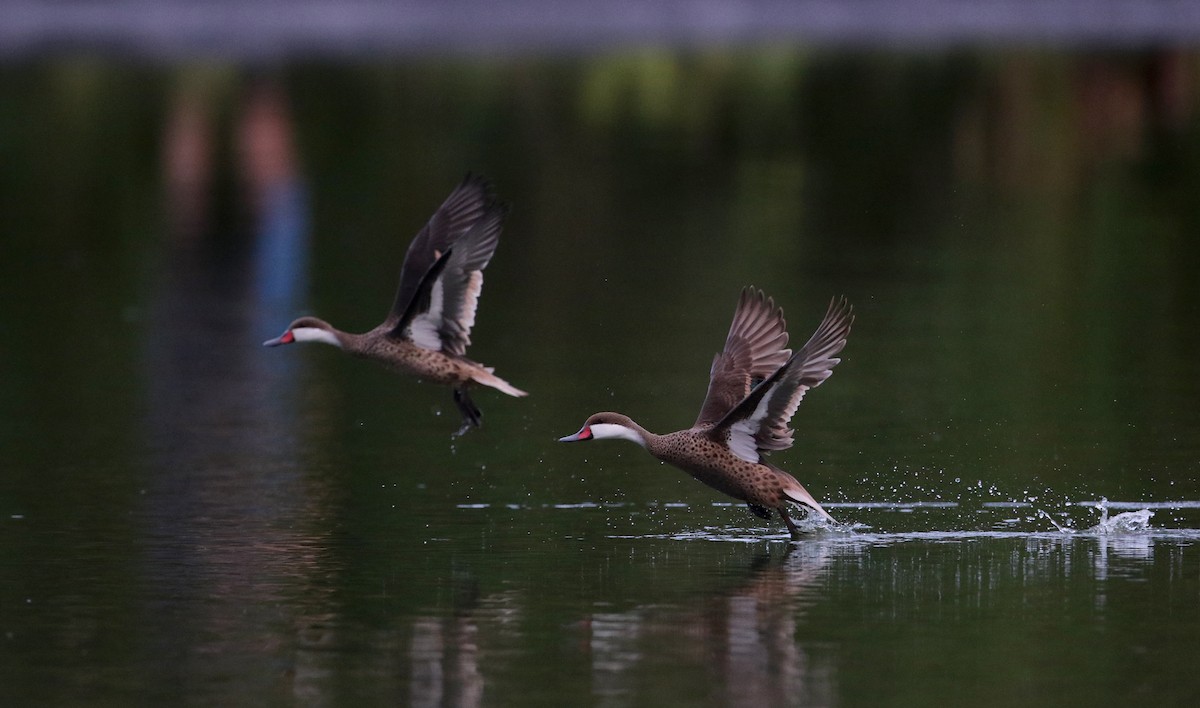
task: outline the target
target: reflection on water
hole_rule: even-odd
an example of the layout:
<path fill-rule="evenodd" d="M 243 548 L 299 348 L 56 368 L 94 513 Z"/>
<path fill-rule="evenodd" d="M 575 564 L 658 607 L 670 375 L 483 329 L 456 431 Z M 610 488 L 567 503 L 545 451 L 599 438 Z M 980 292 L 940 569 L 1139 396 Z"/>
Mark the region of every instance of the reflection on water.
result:
<path fill-rule="evenodd" d="M 185 86 L 172 103 L 164 133 L 164 192 L 170 217 L 162 270 L 156 278 L 143 353 L 147 401 L 141 426 L 149 474 L 134 511 L 142 553 L 138 584 L 148 589 L 137 636 L 147 657 L 165 657 L 163 695 L 207 693 L 220 676 L 237 671 L 236 658 L 292 640 L 264 627 L 247 632 L 247 612 L 274 626 L 279 621 L 269 607 L 300 596 L 317 602 L 330 595 L 326 583 L 333 566 L 326 550 L 327 532 L 319 523 L 329 491 L 321 477 L 300 472 L 285 458 L 306 453 L 299 441 L 305 426 L 287 392 L 301 372 L 293 361 L 268 366 L 252 347 L 266 324 L 294 311 L 307 295 L 307 205 L 296 159 L 287 99 L 276 86 L 266 83 L 249 86 L 234 112 L 237 124 L 235 146 L 224 157 L 212 137 L 219 132 L 217 107 L 205 87 Z M 214 164 L 223 158 L 235 163 L 239 183 L 237 208 L 249 216 L 242 243 L 224 243 L 212 234 L 222 186 Z M 188 644 L 178 643 L 180 635 L 199 637 Z"/>
<path fill-rule="evenodd" d="M 1164 565 L 1167 576 L 1154 579 L 1158 587 L 1196 588 L 1200 567 L 1195 532 L 1167 535 L 1145 532 L 1108 536 L 999 534 L 863 534 L 754 548 L 736 544 L 722 546 L 737 551 L 723 558 L 708 554 L 698 577 L 681 582 L 679 571 L 693 565 L 695 542 L 640 541 L 597 560 L 604 566 L 633 551 L 641 567 L 676 579 L 680 587 L 628 594 L 650 579 L 626 578 L 622 586 L 592 597 L 563 601 L 565 572 L 547 580 L 555 595 L 505 591 L 477 596 L 459 587 L 459 600 L 388 620 L 389 629 L 363 632 L 351 616 L 329 618 L 339 640 L 317 647 L 330 667 L 307 671 L 306 697 L 328 703 L 345 696 L 334 675 L 348 668 L 336 658 L 366 635 L 366 650 L 355 672 L 360 678 L 390 687 L 378 695 L 394 695 L 413 705 L 486 705 L 511 692 L 513 682 L 536 682 L 522 695 L 613 705 L 668 698 L 726 705 L 838 705 L 846 702 L 847 684 L 861 681 L 875 666 L 847 646 L 847 639 L 868 626 L 883 639 L 898 631 L 926 633 L 922 652 L 889 656 L 890 672 L 917 672 L 927 656 L 937 656 L 952 675 L 966 663 L 1022 645 L 1005 672 L 1026 672 L 1049 658 L 1034 639 L 1045 632 L 1063 632 L 1053 651 L 1077 651 L 1068 663 L 1092 677 L 1069 680 L 1054 691 L 1069 693 L 1096 678 L 1095 669 L 1129 653 L 1126 631 L 1110 624 L 1145 603 L 1166 600 L 1146 585 Z M 980 627 L 968 650 L 948 627 L 964 623 Z M 1139 633 L 1164 615 L 1151 609 L 1131 631 Z M 1094 647 L 1089 637 L 1099 630 L 1111 636 L 1111 645 Z M 582 685 L 557 673 L 583 670 L 589 679 Z M 1151 652 L 1175 668 L 1183 659 L 1170 657 L 1163 647 Z M 518 577 L 535 563 L 525 559 L 509 568 Z M 1036 616 L 1041 627 L 1027 626 L 1013 618 Z M 1152 673 L 1167 676 L 1172 669 L 1160 665 Z M 484 555 L 470 563 L 485 566 Z M 1194 607 L 1183 614 L 1196 620 Z"/>
<path fill-rule="evenodd" d="M 482 705 L 484 681 L 479 669 L 478 658 L 479 648 L 476 642 L 479 627 L 469 618 L 456 617 L 445 621 L 432 618 L 418 618 L 413 625 L 411 646 L 410 705 L 423 707 L 448 705 L 472 707 Z"/>
<path fill-rule="evenodd" d="M 604 704 L 624 705 L 648 672 L 660 670 L 664 652 L 668 652 L 672 662 L 683 661 L 694 665 L 711 683 L 709 697 L 727 705 L 833 705 L 834 667 L 824 659 L 809 657 L 805 642 L 797 642 L 798 619 L 802 619 L 815 583 L 819 582 L 830 552 L 826 545 L 790 547 L 782 554 L 756 556 L 747 575 L 737 586 L 698 600 L 688 607 L 649 605 L 618 613 L 596 613 L 587 618 L 594 695 Z"/>

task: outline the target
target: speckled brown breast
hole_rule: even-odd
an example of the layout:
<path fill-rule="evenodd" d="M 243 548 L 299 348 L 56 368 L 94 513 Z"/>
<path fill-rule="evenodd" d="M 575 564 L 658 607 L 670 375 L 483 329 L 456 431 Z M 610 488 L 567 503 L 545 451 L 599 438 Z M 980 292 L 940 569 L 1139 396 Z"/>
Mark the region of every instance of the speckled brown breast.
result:
<path fill-rule="evenodd" d="M 711 440 L 702 433 L 694 430 L 684 430 L 657 437 L 648 446 L 651 453 L 659 459 L 684 470 L 703 483 L 734 498 L 772 508 L 778 508 L 784 505 L 782 473 L 766 465 L 748 462 L 736 456 L 725 446 Z"/>

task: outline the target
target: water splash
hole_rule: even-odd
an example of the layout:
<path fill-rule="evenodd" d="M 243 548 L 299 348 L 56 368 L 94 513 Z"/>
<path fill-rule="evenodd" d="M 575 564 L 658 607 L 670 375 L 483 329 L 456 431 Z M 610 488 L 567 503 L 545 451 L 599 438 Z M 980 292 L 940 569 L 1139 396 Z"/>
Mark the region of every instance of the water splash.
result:
<path fill-rule="evenodd" d="M 1120 513 L 1109 519 L 1107 499 L 1103 498 L 1097 506 L 1101 513 L 1100 521 L 1094 526 L 1087 529 L 1087 533 L 1103 535 L 1114 535 L 1130 533 L 1141 533 L 1151 529 L 1150 520 L 1154 512 L 1148 508 Z"/>
<path fill-rule="evenodd" d="M 747 526 L 752 521 L 742 505 L 724 501 L 697 504 L 681 501 L 632 502 L 620 500 L 593 500 L 546 502 L 487 501 L 467 498 L 455 505 L 459 510 L 479 512 L 491 509 L 528 512 L 553 509 L 556 513 L 587 512 L 607 513 L 610 538 L 652 538 L 682 540 L 764 541 L 768 542 L 906 537 L 916 534 L 948 534 L 951 538 L 1025 535 L 1039 537 L 1105 536 L 1118 540 L 1178 533 L 1191 539 L 1200 533 L 1200 527 L 1195 522 L 1152 526 L 1151 521 L 1161 509 L 1200 510 L 1200 500 L 1162 502 L 1091 500 L 1067 501 L 1061 509 L 1056 505 L 1042 505 L 1032 493 L 1029 500 L 1001 501 L 971 499 L 894 502 L 871 501 L 829 502 L 839 520 L 831 522 L 815 516 L 795 516 L 799 534 L 794 540 L 777 520 Z M 670 526 L 710 520 L 710 525 L 667 531 Z M 712 520 L 727 517 L 725 524 L 711 525 Z M 1017 518 L 998 518 L 1016 510 Z M 982 487 L 976 482 L 970 483 L 976 490 Z"/>
<path fill-rule="evenodd" d="M 1148 507 L 1132 511 L 1120 513 L 1110 518 L 1108 512 L 1108 499 L 1102 498 L 1100 502 L 1087 505 L 1100 511 L 1101 517 L 1098 523 L 1081 531 L 1085 534 L 1106 535 L 1137 534 L 1144 533 L 1152 529 L 1150 521 L 1154 514 Z M 1061 533 L 1067 534 L 1080 533 L 1068 523 L 1064 525 L 1059 523 L 1048 513 L 1041 509 L 1037 509 L 1037 516 L 1048 521 Z"/>
<path fill-rule="evenodd" d="M 792 540 L 800 540 L 814 536 L 828 534 L 838 534 L 851 533 L 857 525 L 851 522 L 842 522 L 821 517 L 815 514 L 811 514 L 805 517 L 794 519 L 799 535 L 798 537 L 792 537 Z"/>
<path fill-rule="evenodd" d="M 1042 509 L 1037 509 L 1037 517 L 1043 518 L 1048 521 L 1061 533 L 1067 534 L 1076 532 L 1069 525 L 1065 526 L 1058 523 L 1049 513 Z"/>

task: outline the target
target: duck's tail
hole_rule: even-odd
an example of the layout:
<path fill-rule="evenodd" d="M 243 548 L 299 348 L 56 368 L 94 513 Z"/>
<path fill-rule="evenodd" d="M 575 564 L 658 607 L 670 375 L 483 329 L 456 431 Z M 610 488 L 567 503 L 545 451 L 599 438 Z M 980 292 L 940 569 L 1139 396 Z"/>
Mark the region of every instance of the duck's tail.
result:
<path fill-rule="evenodd" d="M 472 372 L 471 379 L 476 383 L 493 388 L 511 396 L 518 397 L 523 397 L 529 394 L 513 386 L 506 381 L 494 374 L 492 367 L 479 367 Z"/>
<path fill-rule="evenodd" d="M 784 489 L 784 494 L 789 500 L 802 505 L 817 513 L 822 517 L 832 522 L 836 521 L 807 491 L 799 482 L 794 480 L 789 480 L 789 484 Z"/>

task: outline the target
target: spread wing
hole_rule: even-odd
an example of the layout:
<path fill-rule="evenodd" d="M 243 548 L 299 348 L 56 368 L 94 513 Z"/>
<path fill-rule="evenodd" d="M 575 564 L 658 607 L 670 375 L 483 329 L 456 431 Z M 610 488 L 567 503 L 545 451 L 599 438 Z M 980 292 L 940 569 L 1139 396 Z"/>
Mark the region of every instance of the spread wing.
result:
<path fill-rule="evenodd" d="M 410 244 L 401 268 L 400 281 L 393 305 L 384 325 L 394 330 L 412 305 L 428 274 L 442 256 L 485 215 L 492 202 L 490 183 L 481 177 L 468 174 L 436 211 Z"/>
<path fill-rule="evenodd" d="M 468 346 L 483 282 L 483 271 L 496 249 L 506 208 L 497 204 L 491 204 L 473 226 L 440 255 L 422 279 L 408 308 L 388 334 L 408 339 L 419 347 L 452 355 L 464 356 Z"/>
<path fill-rule="evenodd" d="M 781 309 L 761 291 L 753 287 L 747 287 L 741 293 L 723 351 L 715 356 L 710 371 L 710 385 L 695 426 L 716 423 L 749 394 L 752 387 L 768 377 L 787 361 L 792 351 L 785 348 L 788 340 L 785 321 Z"/>
<path fill-rule="evenodd" d="M 785 364 L 754 389 L 708 432 L 714 440 L 728 439 L 729 448 L 740 458 L 758 463 L 761 453 L 785 449 L 792 445 L 794 432 L 788 425 L 806 391 L 816 387 L 831 375 L 833 369 L 841 360 L 835 356 L 844 348 L 853 320 L 853 310 L 844 297 L 832 301 L 823 320 L 808 342 L 787 360 Z"/>

